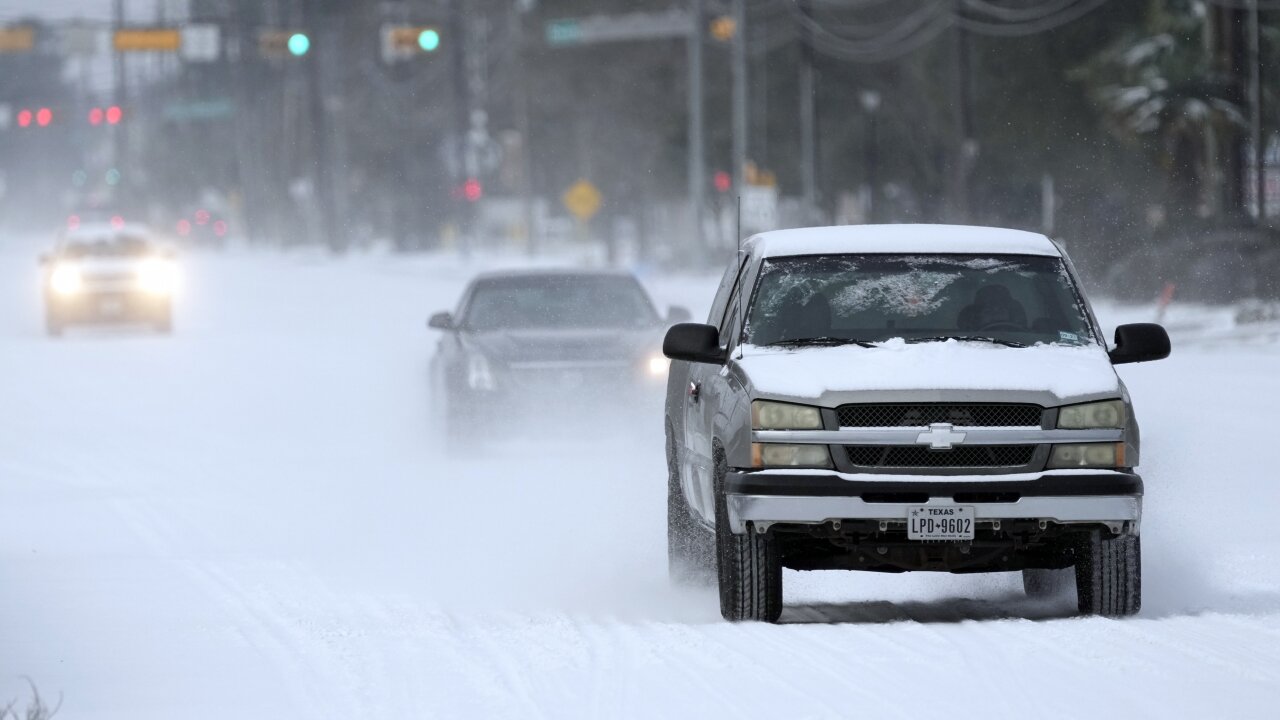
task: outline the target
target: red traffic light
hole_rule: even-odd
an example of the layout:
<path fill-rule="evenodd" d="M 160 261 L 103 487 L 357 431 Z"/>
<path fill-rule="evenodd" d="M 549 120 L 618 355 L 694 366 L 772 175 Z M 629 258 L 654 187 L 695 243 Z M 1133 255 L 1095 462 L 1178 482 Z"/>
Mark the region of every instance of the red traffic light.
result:
<path fill-rule="evenodd" d="M 476 202 L 482 198 L 483 194 L 483 187 L 480 181 L 474 177 L 466 181 L 463 186 L 463 197 L 470 202 Z"/>
<path fill-rule="evenodd" d="M 79 228 L 81 224 L 81 220 L 79 216 L 73 214 L 68 217 L 67 222 L 67 229 L 73 231 Z"/>
<path fill-rule="evenodd" d="M 732 179 L 728 172 L 722 171 L 715 172 L 713 183 L 716 190 L 722 193 L 726 193 L 731 189 L 732 183 Z"/>
<path fill-rule="evenodd" d="M 222 237 L 226 235 L 228 227 L 226 222 L 221 220 L 213 222 L 213 228 L 214 234 L 218 237 Z"/>
<path fill-rule="evenodd" d="M 114 230 L 118 230 L 123 229 L 125 225 L 125 222 L 122 216 L 116 215 L 110 218 L 110 224 Z"/>
<path fill-rule="evenodd" d="M 103 121 L 104 117 L 103 109 L 95 107 L 89 111 L 88 118 L 89 123 L 94 126 L 100 125 Z"/>
<path fill-rule="evenodd" d="M 191 222 L 186 219 L 181 219 L 176 224 L 176 232 L 181 236 L 185 236 L 189 235 L 192 229 Z"/>
<path fill-rule="evenodd" d="M 53 117 L 52 111 L 48 108 L 40 108 L 35 115 L 36 123 L 41 127 L 46 127 L 51 124 Z"/>
<path fill-rule="evenodd" d="M 17 123 L 19 127 L 24 128 L 29 127 L 32 123 L 34 115 L 30 109 L 22 109 L 17 114 Z"/>
<path fill-rule="evenodd" d="M 122 120 L 122 109 L 118 106 L 109 106 L 105 112 L 105 118 L 107 123 L 111 125 L 116 125 Z"/>

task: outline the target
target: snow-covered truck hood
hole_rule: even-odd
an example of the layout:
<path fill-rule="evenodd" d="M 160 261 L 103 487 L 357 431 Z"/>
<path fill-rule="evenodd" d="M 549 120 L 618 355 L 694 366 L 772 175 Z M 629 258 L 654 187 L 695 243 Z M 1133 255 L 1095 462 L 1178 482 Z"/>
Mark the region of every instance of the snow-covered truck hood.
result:
<path fill-rule="evenodd" d="M 893 340 L 868 349 L 857 345 L 787 349 L 743 346 L 741 357 L 733 360 L 752 397 L 803 402 L 829 407 L 852 402 L 1028 402 L 1048 406 L 1119 397 L 1124 391 L 1104 349 L 1098 346 L 1039 345 L 1026 348 L 1012 348 L 988 343 L 955 341 L 915 343 Z"/>

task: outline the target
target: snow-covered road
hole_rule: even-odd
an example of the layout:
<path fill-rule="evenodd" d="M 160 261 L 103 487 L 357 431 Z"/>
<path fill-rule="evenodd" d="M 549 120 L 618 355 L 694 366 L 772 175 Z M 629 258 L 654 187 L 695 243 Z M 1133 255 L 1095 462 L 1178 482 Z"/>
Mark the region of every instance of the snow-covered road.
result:
<path fill-rule="evenodd" d="M 63 693 L 65 718 L 839 717 L 1277 717 L 1280 713 L 1280 473 L 1272 448 L 1280 399 L 1280 345 L 1198 344 L 1165 362 L 1124 369 L 1143 427 L 1147 501 L 1144 527 L 1145 607 L 1138 619 L 1072 619 L 1068 605 L 1026 601 L 1015 577 L 789 573 L 783 626 L 725 624 L 711 590 L 674 590 L 666 583 L 661 425 L 655 415 L 624 423 L 584 421 L 580 429 L 486 446 L 473 457 L 439 458 L 431 440 L 425 370 L 434 337 L 423 326 L 430 312 L 451 307 L 473 266 L 451 260 L 248 255 L 190 258 L 173 338 L 123 331 L 76 333 L 56 342 L 42 336 L 37 278 L 31 253 L 0 249 L 0 705 L 24 694 L 29 675 L 47 697 Z M 703 313 L 715 279 L 648 279 L 661 304 L 683 303 Z"/>

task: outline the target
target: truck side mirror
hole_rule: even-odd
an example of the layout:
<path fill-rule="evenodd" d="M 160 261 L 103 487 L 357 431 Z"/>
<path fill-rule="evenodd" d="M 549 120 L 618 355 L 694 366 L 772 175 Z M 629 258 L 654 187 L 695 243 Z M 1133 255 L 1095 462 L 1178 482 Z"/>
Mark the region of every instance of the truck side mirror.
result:
<path fill-rule="evenodd" d="M 696 323 L 679 323 L 669 329 L 664 339 L 663 354 L 670 359 L 699 363 L 722 364 L 726 361 L 726 351 L 719 346 L 719 330 L 715 326 Z"/>
<path fill-rule="evenodd" d="M 1114 337 L 1115 348 L 1108 352 L 1113 364 L 1144 362 L 1167 358 L 1171 352 L 1171 343 L 1166 331 L 1161 325 L 1150 323 L 1137 323 L 1117 326 Z"/>

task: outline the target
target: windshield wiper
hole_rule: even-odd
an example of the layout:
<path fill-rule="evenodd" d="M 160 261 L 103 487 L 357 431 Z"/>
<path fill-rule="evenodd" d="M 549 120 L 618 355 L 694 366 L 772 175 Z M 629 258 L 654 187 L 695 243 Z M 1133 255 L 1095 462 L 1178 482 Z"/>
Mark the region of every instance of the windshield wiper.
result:
<path fill-rule="evenodd" d="M 764 347 L 789 347 L 812 346 L 834 347 L 853 344 L 866 348 L 873 348 L 877 345 L 867 341 L 855 339 L 824 336 L 819 337 L 782 340 L 770 343 Z"/>
<path fill-rule="evenodd" d="M 942 335 L 928 337 L 906 338 L 905 342 L 910 343 L 933 342 L 944 342 L 950 340 L 954 340 L 962 342 L 985 342 L 1013 348 L 1025 348 L 1029 345 L 1016 341 L 1006 340 L 988 336 L 966 335 Z"/>

